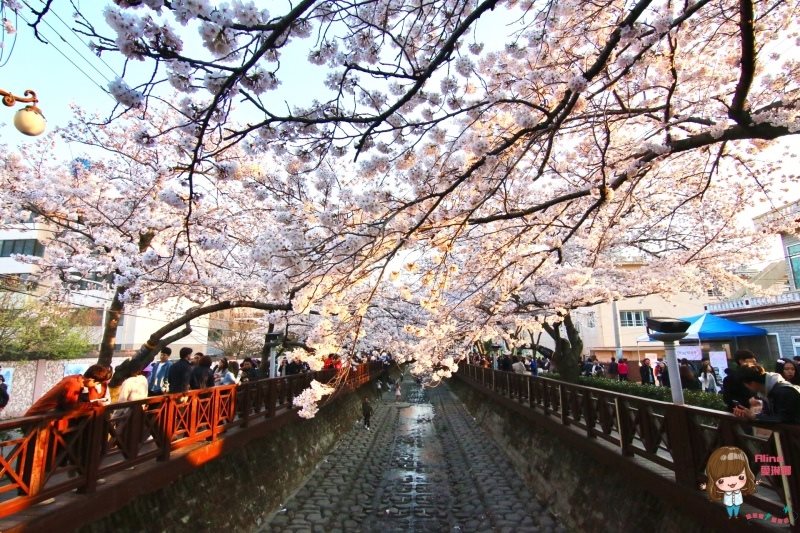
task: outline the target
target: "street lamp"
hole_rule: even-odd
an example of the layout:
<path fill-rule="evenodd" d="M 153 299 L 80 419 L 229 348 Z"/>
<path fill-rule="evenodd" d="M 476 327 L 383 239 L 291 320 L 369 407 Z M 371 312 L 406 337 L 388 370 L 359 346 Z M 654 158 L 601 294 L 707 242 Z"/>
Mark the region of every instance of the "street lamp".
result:
<path fill-rule="evenodd" d="M 30 103 L 34 105 L 28 105 L 16 112 L 14 119 L 14 125 L 18 131 L 29 136 L 37 136 L 44 132 L 46 125 L 46 121 L 40 109 L 36 106 L 38 99 L 35 92 L 29 89 L 25 91 L 25 97 L 17 96 L 7 91 L 0 89 L 0 96 L 2 96 L 2 102 L 6 107 L 13 107 L 17 102 L 24 103 Z"/>
<path fill-rule="evenodd" d="M 663 318 L 647 317 L 647 333 L 650 340 L 663 342 L 668 371 L 670 375 L 670 385 L 673 403 L 680 405 L 684 404 L 683 392 L 680 377 L 680 372 L 675 353 L 675 342 L 686 337 L 688 329 L 692 323 L 683 320 L 671 318 Z"/>
<path fill-rule="evenodd" d="M 276 377 L 277 371 L 275 358 L 277 354 L 275 349 L 280 343 L 282 335 L 276 332 L 269 332 L 265 334 L 265 341 L 262 356 L 269 361 L 269 377 Z"/>

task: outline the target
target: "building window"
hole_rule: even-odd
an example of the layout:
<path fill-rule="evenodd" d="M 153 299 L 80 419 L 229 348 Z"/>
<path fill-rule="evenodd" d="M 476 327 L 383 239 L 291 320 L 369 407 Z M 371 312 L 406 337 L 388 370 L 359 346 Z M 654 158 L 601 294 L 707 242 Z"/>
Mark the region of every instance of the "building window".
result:
<path fill-rule="evenodd" d="M 722 296 L 721 292 L 720 290 L 716 288 L 711 288 L 713 289 L 707 289 L 707 297 L 716 298 L 721 298 Z"/>
<path fill-rule="evenodd" d="M 787 246 L 787 255 L 791 272 L 791 281 L 795 290 L 800 290 L 800 244 Z"/>
<path fill-rule="evenodd" d="M 636 310 L 631 311 L 620 311 L 619 313 L 620 323 L 621 327 L 644 327 L 646 324 L 646 320 L 650 315 L 650 311 Z"/>
<path fill-rule="evenodd" d="M 44 254 L 44 247 L 37 239 L 18 239 L 14 240 L 7 240 L 1 241 L 0 248 L 0 257 L 9 257 L 13 254 L 19 254 L 42 257 Z"/>

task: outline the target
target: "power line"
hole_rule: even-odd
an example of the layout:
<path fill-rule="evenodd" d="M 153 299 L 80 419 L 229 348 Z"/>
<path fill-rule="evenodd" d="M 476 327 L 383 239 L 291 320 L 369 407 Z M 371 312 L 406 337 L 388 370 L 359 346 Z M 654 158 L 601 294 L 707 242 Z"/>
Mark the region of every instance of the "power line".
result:
<path fill-rule="evenodd" d="M 89 49 L 93 57 L 95 57 L 110 70 L 114 77 L 118 77 L 116 70 L 112 67 L 99 55 L 94 52 L 89 44 L 70 26 L 58 15 L 59 14 L 51 6 L 50 13 L 58 19 L 64 27 L 65 27 L 74 34 L 77 39 Z M 22 1 L 29 7 L 31 6 L 25 0 Z M 43 4 L 45 4 L 44 0 L 41 0 Z M 48 26 L 53 27 L 48 24 Z"/>
<path fill-rule="evenodd" d="M 88 74 L 60 49 L 53 44 L 51 39 L 46 42 L 50 45 L 92 83 L 116 102 L 116 99 L 109 93 L 107 89 L 100 84 L 92 77 Z M 20 15 L 21 18 L 28 24 L 30 24 L 24 16 Z M 54 30 L 54 31 L 65 43 L 67 41 Z M 89 65 L 98 70 L 90 62 Z M 86 61 L 85 57 L 81 55 L 80 57 Z M 105 78 L 105 76 L 101 73 L 99 74 Z"/>
<path fill-rule="evenodd" d="M 112 81 L 104 74 L 90 61 L 80 52 L 49 23 L 47 19 L 42 19 L 41 22 L 43 23 L 51 30 L 85 62 L 101 76 L 109 82 Z M 27 7 L 33 11 L 35 11 L 31 5 L 26 0 L 22 0 Z M 58 16 L 51 8 L 50 13 L 56 16 Z M 81 43 L 87 46 L 86 43 L 81 40 Z M 69 26 L 66 27 L 75 33 Z M 51 44 L 49 40 L 47 44 Z"/>

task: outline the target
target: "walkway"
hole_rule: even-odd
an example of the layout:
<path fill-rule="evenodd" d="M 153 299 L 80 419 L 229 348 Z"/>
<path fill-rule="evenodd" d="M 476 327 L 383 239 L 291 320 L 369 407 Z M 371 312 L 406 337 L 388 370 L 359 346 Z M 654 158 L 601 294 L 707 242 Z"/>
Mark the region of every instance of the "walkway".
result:
<path fill-rule="evenodd" d="M 298 531 L 329 532 L 341 531 L 394 532 L 496 531 L 500 532 L 563 531 L 550 514 L 533 498 L 507 459 L 490 438 L 474 422 L 463 406 L 444 385 L 435 389 L 422 389 L 408 380 L 404 385 L 404 401 L 397 403 L 387 393 L 382 400 L 373 401 L 374 412 L 371 431 L 359 424 L 346 435 L 284 507 L 269 518 L 259 531 L 280 532 Z"/>

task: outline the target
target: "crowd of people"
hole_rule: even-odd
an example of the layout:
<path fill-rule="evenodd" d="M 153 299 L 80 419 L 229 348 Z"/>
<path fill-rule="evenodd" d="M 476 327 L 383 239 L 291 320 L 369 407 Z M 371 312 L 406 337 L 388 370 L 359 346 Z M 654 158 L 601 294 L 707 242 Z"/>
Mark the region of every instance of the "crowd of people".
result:
<path fill-rule="evenodd" d="M 67 376 L 41 397 L 28 409 L 25 416 L 93 409 L 111 403 L 132 401 L 172 393 L 180 393 L 222 385 L 233 385 L 271 377 L 268 366 L 262 365 L 260 360 L 247 356 L 241 362 L 222 357 L 216 359 L 187 347 L 180 348 L 177 361 L 172 359 L 173 350 L 169 347 L 164 347 L 152 363 L 144 366 L 134 364 L 129 370 L 130 375 L 117 387 L 109 387 L 113 372 L 111 368 L 97 364 L 91 366 L 81 375 Z M 339 370 L 344 364 L 355 365 L 368 361 L 381 361 L 388 366 L 392 360 L 391 354 L 375 351 L 371 354 L 360 353 L 350 357 L 341 357 L 335 354 L 329 355 L 324 361 L 324 368 Z M 296 357 L 292 358 L 283 356 L 278 359 L 276 376 L 288 376 L 312 371 L 308 364 Z M 4 384 L 0 383 L 0 404 L 3 400 Z"/>
<path fill-rule="evenodd" d="M 798 370 L 800 356 L 790 359 L 779 359 L 772 373 L 758 363 L 757 357 L 751 350 L 738 350 L 733 355 L 733 360 L 736 364 L 724 371 L 725 376 L 722 380 L 708 359 L 702 360 L 696 368 L 687 358 L 679 360 L 679 379 L 682 388 L 721 395 L 729 411 L 741 418 L 765 422 L 800 423 L 800 374 Z M 580 363 L 580 375 L 592 377 L 605 377 L 621 381 L 629 381 L 629 366 L 626 357 L 618 360 L 614 356 L 607 365 L 599 362 L 596 356 L 590 356 Z M 639 365 L 639 382 L 645 386 L 671 387 L 671 380 L 666 363 L 660 358 L 654 363 L 646 357 Z M 543 363 L 507 354 L 497 358 L 497 369 L 509 372 L 538 374 L 542 369 Z M 473 364 L 491 368 L 491 361 L 479 355 L 473 358 Z"/>
<path fill-rule="evenodd" d="M 534 356 L 521 356 L 506 354 L 497 357 L 497 369 L 510 372 L 521 373 L 529 373 L 535 376 L 541 373 L 548 373 L 552 367 L 552 362 L 550 358 Z M 486 368 L 492 368 L 493 362 L 491 358 L 481 354 L 475 354 L 472 359 L 472 364 Z"/>

